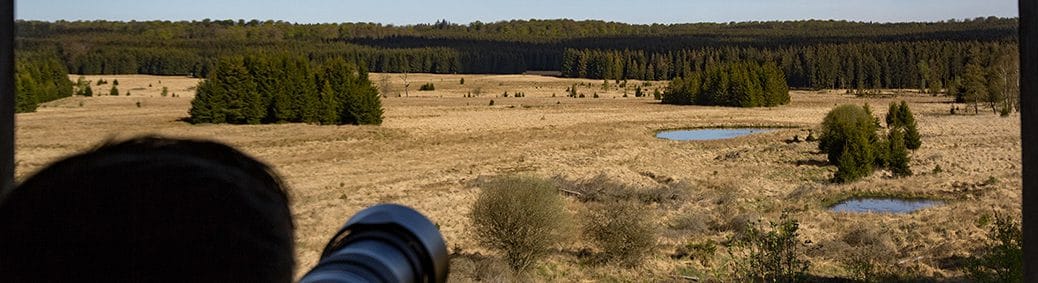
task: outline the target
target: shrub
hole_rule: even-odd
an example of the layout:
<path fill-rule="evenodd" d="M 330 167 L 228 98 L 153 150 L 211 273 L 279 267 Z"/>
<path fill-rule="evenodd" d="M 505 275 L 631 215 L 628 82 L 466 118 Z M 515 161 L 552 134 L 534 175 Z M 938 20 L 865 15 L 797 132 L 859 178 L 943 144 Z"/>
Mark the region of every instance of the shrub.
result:
<path fill-rule="evenodd" d="M 161 96 L 164 97 L 168 96 L 169 93 L 168 89 L 169 88 L 164 86 L 161 91 Z"/>
<path fill-rule="evenodd" d="M 427 83 L 420 86 L 419 91 L 434 91 L 435 89 L 435 88 L 434 84 L 430 82 L 431 83 Z"/>
<path fill-rule="evenodd" d="M 802 258 L 800 248 L 802 244 L 798 238 L 799 223 L 783 214 L 779 222 L 772 222 L 770 231 L 763 231 L 755 225 L 751 226 L 744 239 L 737 244 L 749 248 L 750 253 L 747 265 L 743 271 L 743 277 L 756 282 L 803 282 L 806 278 L 806 272 L 809 267 L 810 263 Z"/>
<path fill-rule="evenodd" d="M 605 260 L 616 262 L 628 267 L 638 265 L 654 250 L 656 238 L 654 228 L 650 222 L 650 216 L 647 211 L 635 202 L 627 201 L 620 201 L 611 203 L 592 205 L 585 217 L 583 232 L 586 239 L 600 249 Z"/>
<path fill-rule="evenodd" d="M 549 252 L 550 248 L 560 240 L 566 217 L 562 198 L 558 195 L 557 190 L 550 182 L 530 177 L 508 177 L 489 181 L 481 185 L 483 189 L 475 201 L 470 215 L 477 239 L 486 247 L 504 252 L 506 263 L 515 271 L 525 270 Z"/>
<path fill-rule="evenodd" d="M 829 112 L 823 121 L 822 126 L 819 148 L 827 153 L 830 163 L 837 164 L 838 170 L 834 179 L 838 182 L 851 182 L 871 174 L 876 158 L 876 144 L 879 140 L 876 134 L 877 126 L 876 120 L 865 108 L 855 105 L 842 105 Z"/>
<path fill-rule="evenodd" d="M 495 101 L 494 100 L 490 100 L 489 102 L 489 106 L 493 106 L 495 105 Z"/>
<path fill-rule="evenodd" d="M 966 273 L 969 277 L 977 282 L 1023 282 L 1023 256 L 1022 243 L 1023 237 L 1020 225 L 1008 216 L 996 215 L 995 226 L 989 231 L 989 238 L 995 242 L 984 249 L 981 253 L 970 258 L 967 263 Z"/>
<path fill-rule="evenodd" d="M 113 86 L 110 90 L 109 95 L 112 96 L 118 96 L 119 94 L 119 89 L 118 91 L 117 87 Z"/>
<path fill-rule="evenodd" d="M 464 85 L 465 84 L 465 80 L 466 79 L 462 78 L 460 80 L 460 85 Z"/>

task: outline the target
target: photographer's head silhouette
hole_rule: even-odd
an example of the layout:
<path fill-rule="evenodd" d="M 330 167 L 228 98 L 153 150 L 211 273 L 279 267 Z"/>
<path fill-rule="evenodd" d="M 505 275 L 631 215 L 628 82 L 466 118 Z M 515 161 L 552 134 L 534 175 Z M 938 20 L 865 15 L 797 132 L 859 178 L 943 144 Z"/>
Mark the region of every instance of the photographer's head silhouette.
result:
<path fill-rule="evenodd" d="M 290 282 L 294 275 L 293 225 L 286 194 L 279 179 L 268 166 L 226 145 L 210 142 L 147 137 L 103 145 L 97 149 L 61 160 L 40 171 L 18 186 L 0 206 L 0 281 L 11 282 L 101 281 L 108 282 L 171 281 L 184 282 Z"/>

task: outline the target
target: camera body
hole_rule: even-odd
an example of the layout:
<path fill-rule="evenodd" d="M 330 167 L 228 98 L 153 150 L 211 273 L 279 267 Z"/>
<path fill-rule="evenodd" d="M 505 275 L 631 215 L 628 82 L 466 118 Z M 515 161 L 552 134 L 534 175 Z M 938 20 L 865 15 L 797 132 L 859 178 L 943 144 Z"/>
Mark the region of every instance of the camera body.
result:
<path fill-rule="evenodd" d="M 436 226 L 428 219 L 415 210 L 404 206 L 392 204 L 382 204 L 365 209 L 353 216 L 335 235 L 326 246 L 318 264 L 300 280 L 304 283 L 331 282 L 446 282 L 449 260 L 445 243 Z"/>

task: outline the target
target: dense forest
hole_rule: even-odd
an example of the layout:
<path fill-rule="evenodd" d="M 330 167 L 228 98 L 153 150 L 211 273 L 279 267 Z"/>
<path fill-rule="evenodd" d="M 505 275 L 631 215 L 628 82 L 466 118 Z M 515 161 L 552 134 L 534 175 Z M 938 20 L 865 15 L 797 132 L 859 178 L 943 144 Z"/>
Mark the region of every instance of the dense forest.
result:
<path fill-rule="evenodd" d="M 300 122 L 322 124 L 382 124 L 382 111 L 379 93 L 369 81 L 367 72 L 338 57 L 316 65 L 303 56 L 284 54 L 250 54 L 246 56 L 226 56 L 217 61 L 206 80 L 199 85 L 189 113 L 192 123 L 215 123 L 248 124 L 292 122 Z"/>
<path fill-rule="evenodd" d="M 565 76 L 601 79 L 645 79 L 666 80 L 707 69 L 714 64 L 738 61 L 775 62 L 786 75 L 790 86 L 800 88 L 921 88 L 936 84 L 946 84 L 962 74 L 965 65 L 973 61 L 987 68 L 1001 54 L 1012 53 L 1016 45 L 1017 19 L 978 18 L 930 23 L 869 23 L 838 21 L 808 21 L 634 25 L 602 21 L 530 20 L 460 25 L 443 21 L 432 24 L 399 26 L 364 23 L 328 24 L 295 24 L 278 21 L 210 20 L 187 22 L 50 22 L 22 21 L 17 22 L 19 49 L 58 54 L 69 73 L 88 74 L 138 73 L 142 74 L 207 76 L 220 57 L 248 52 L 297 52 L 319 63 L 332 58 L 340 58 L 374 72 L 482 73 L 520 73 L 531 70 L 561 71 Z"/>
<path fill-rule="evenodd" d="M 37 53 L 19 53 L 16 62 L 16 71 L 15 80 L 16 98 L 15 113 L 34 112 L 40 103 L 42 103 L 70 96 L 74 93 L 72 83 L 68 78 L 68 74 L 59 58 L 53 54 Z"/>

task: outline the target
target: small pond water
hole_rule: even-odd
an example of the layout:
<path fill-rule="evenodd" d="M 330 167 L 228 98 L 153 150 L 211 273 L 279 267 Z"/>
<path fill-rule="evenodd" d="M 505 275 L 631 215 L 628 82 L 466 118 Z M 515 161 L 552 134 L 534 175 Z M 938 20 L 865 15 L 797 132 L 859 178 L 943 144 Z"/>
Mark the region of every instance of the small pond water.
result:
<path fill-rule="evenodd" d="M 922 199 L 902 199 L 880 198 L 859 198 L 855 199 L 846 200 L 832 207 L 831 210 L 837 212 L 864 213 L 911 213 L 923 209 L 944 204 L 943 201 Z"/>
<path fill-rule="evenodd" d="M 719 140 L 728 139 L 759 133 L 772 131 L 775 129 L 753 128 L 720 128 L 716 129 L 703 129 L 681 130 L 675 130 L 658 132 L 656 138 L 680 141 L 696 141 Z"/>

